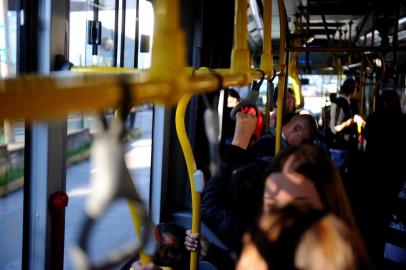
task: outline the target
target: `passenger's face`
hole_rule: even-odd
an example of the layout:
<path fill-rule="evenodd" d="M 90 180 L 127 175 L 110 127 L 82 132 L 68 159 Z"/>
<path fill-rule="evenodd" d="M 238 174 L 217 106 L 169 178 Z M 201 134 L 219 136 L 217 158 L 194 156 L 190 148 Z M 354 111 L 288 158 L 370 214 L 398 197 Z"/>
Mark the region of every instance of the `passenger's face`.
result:
<path fill-rule="evenodd" d="M 237 98 L 230 96 L 228 96 L 227 101 L 227 107 L 234 107 L 238 105 L 239 104 L 239 100 Z"/>
<path fill-rule="evenodd" d="M 282 207 L 295 201 L 302 201 L 307 202 L 318 208 L 323 208 L 320 197 L 313 182 L 301 174 L 289 171 L 289 167 L 294 157 L 290 157 L 285 163 L 281 173 L 271 173 L 266 180 L 263 198 L 263 209 L 267 214 L 273 207 Z"/>
<path fill-rule="evenodd" d="M 243 241 L 244 243 L 242 251 L 239 259 L 237 263 L 236 270 L 267 270 L 268 268 L 266 261 L 264 260 L 248 234 L 246 234 Z"/>
<path fill-rule="evenodd" d="M 290 112 L 294 112 L 296 108 L 296 104 L 294 103 L 296 103 L 294 97 L 290 94 L 288 94 L 286 98 L 286 111 L 290 113 Z"/>
<path fill-rule="evenodd" d="M 311 135 L 310 134 L 310 133 L 305 127 L 300 124 L 296 124 L 292 129 L 289 134 L 287 138 L 288 144 L 291 145 L 298 145 L 310 140 Z"/>

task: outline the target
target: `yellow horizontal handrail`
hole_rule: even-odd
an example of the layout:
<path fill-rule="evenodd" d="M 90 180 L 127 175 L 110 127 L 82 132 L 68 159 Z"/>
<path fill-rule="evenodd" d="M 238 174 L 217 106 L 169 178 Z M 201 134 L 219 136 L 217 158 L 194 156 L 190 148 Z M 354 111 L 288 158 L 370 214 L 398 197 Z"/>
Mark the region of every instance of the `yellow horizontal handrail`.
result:
<path fill-rule="evenodd" d="M 211 91 L 218 89 L 218 78 L 207 72 L 198 72 L 194 77 L 188 76 L 185 84 L 180 85 L 174 80 L 159 80 L 147 79 L 144 72 L 129 74 L 106 73 L 100 74 L 86 73 L 82 74 L 58 73 L 46 76 L 36 75 L 24 75 L 14 78 L 0 80 L 0 119 L 8 118 L 45 119 L 64 117 L 68 112 L 83 111 L 95 111 L 102 110 L 119 105 L 122 95 L 123 82 L 127 84 L 131 91 L 132 103 L 136 105 L 144 102 L 150 102 L 172 106 L 179 100 L 181 96 L 188 93 L 193 94 Z M 233 73 L 228 70 L 218 70 L 223 79 L 223 87 L 243 86 L 247 78 L 244 73 Z M 257 70 L 251 70 L 251 79 L 260 79 L 263 75 Z"/>
<path fill-rule="evenodd" d="M 73 66 L 71 69 L 72 72 L 77 73 L 91 73 L 95 74 L 102 73 L 122 73 L 126 74 L 127 73 L 136 74 L 141 77 L 147 75 L 142 72 L 149 71 L 147 70 L 137 69 L 133 68 L 111 67 L 86 66 Z M 206 68 L 206 69 L 201 68 L 195 71 L 193 67 L 186 67 L 186 73 L 190 74 L 193 72 L 198 75 L 209 74 L 212 72 L 214 72 L 224 76 L 243 76 L 243 73 L 232 72 L 231 69 L 219 68 L 221 69 L 210 69 Z M 262 73 L 256 69 L 252 69 L 251 72 L 252 79 L 259 79 L 262 77 Z M 273 76 L 273 69 L 268 72 L 264 71 L 265 75 L 269 77 Z M 274 67 L 275 70 L 278 70 L 279 67 Z M 239 77 L 239 84 L 242 84 Z"/>
<path fill-rule="evenodd" d="M 133 68 L 116 67 L 112 67 L 94 66 L 73 66 L 71 69 L 72 72 L 89 73 L 133 73 L 141 70 Z"/>

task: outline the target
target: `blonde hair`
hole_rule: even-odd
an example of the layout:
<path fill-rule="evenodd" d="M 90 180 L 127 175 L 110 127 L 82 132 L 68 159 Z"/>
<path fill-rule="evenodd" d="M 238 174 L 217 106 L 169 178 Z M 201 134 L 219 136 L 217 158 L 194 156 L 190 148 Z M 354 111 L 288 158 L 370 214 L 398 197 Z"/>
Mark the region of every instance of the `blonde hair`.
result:
<path fill-rule="evenodd" d="M 358 232 L 349 226 L 335 215 L 322 210 L 313 209 L 309 204 L 300 203 L 294 203 L 268 213 L 264 213 L 259 220 L 257 231 L 251 232 L 251 237 L 259 252 L 267 263 L 269 269 L 285 269 L 322 270 L 326 269 L 333 270 L 353 270 L 362 268 L 365 269 L 372 269 L 361 238 Z"/>
<path fill-rule="evenodd" d="M 362 252 L 362 243 L 358 235 L 352 230 L 342 221 L 330 213 L 311 226 L 309 229 L 304 232 L 296 249 L 295 256 L 295 266 L 300 269 L 322 270 L 326 269 L 333 270 L 354 270 L 359 268 L 358 257 L 363 257 Z"/>

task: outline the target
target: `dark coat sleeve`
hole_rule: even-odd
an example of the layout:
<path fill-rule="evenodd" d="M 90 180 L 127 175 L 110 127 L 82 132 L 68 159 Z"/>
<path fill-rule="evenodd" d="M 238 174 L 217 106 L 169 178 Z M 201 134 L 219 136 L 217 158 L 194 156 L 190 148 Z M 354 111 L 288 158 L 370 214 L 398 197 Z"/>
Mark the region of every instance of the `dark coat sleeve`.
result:
<path fill-rule="evenodd" d="M 230 181 L 233 171 L 245 164 L 249 163 L 252 159 L 249 152 L 243 149 L 233 145 L 229 145 L 224 154 L 221 163 L 219 174 L 212 177 L 208 181 L 203 194 L 202 205 L 202 220 L 227 244 L 232 246 L 232 237 L 230 234 L 230 209 L 232 197 L 230 193 Z"/>
<path fill-rule="evenodd" d="M 252 147 L 250 150 L 252 156 L 254 156 L 258 159 L 267 161 L 271 161 L 275 155 L 275 135 L 269 132 L 261 136 Z"/>
<path fill-rule="evenodd" d="M 262 196 L 262 190 L 261 177 L 265 167 L 263 162 L 255 160 L 249 151 L 244 150 L 235 146 L 230 146 L 226 151 L 222 160 L 220 172 L 217 176 L 212 177 L 208 182 L 203 195 L 202 206 L 202 219 L 232 250 L 238 253 L 241 247 L 241 237 L 247 226 L 253 219 L 257 209 L 251 208 L 253 202 L 243 203 L 247 199 L 255 197 L 257 202 Z"/>

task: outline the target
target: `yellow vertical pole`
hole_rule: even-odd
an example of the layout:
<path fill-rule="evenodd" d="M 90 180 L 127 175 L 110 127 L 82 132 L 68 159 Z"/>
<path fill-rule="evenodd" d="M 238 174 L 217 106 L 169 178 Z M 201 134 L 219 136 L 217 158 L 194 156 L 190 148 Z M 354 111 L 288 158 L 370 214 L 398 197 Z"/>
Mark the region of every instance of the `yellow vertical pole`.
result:
<path fill-rule="evenodd" d="M 285 88 L 284 90 L 285 82 L 284 84 L 286 73 L 286 67 L 285 62 L 286 52 L 285 48 L 286 44 L 287 23 L 284 4 L 283 0 L 278 0 L 278 4 L 280 27 L 280 35 L 279 54 L 279 58 L 280 74 L 278 80 L 278 93 L 277 97 L 278 103 L 277 109 L 276 126 L 276 137 L 275 150 L 275 154 L 278 154 L 281 150 L 282 128 L 282 122 L 284 102 L 283 103 Z"/>
<path fill-rule="evenodd" d="M 263 52 L 261 56 L 261 63 L 260 67 L 267 75 L 268 73 L 268 77 L 272 77 L 273 69 L 272 43 L 272 0 L 264 0 L 263 17 L 263 29 L 264 33 L 263 40 Z"/>
<path fill-rule="evenodd" d="M 178 83 L 184 82 L 186 79 L 186 54 L 184 33 L 180 27 L 179 20 L 179 0 L 155 0 L 155 13 L 154 40 L 152 50 L 151 67 L 149 71 L 149 78 L 152 80 L 158 80 L 162 81 L 169 80 Z M 174 91 L 180 91 L 180 87 L 174 87 Z M 176 95 L 171 95 L 175 98 L 179 97 Z"/>
<path fill-rule="evenodd" d="M 360 115 L 363 116 L 364 116 L 364 111 L 365 89 L 365 85 L 366 83 L 364 69 L 365 71 L 365 62 L 363 58 L 360 73 L 360 88 L 361 92 L 360 103 Z"/>
<path fill-rule="evenodd" d="M 187 167 L 188 174 L 190 182 L 192 201 L 192 233 L 200 233 L 200 225 L 201 201 L 201 197 L 200 193 L 196 192 L 195 184 L 193 175 L 196 170 L 196 166 L 194 157 L 192 149 L 188 139 L 185 127 L 184 118 L 185 120 L 185 112 L 188 104 L 192 96 L 191 94 L 185 94 L 180 100 L 177 107 L 176 112 L 175 119 L 176 129 L 179 140 L 185 159 Z M 190 270 L 196 270 L 198 263 L 198 252 L 196 251 L 191 252 L 190 266 Z"/>
<path fill-rule="evenodd" d="M 127 203 L 129 208 L 133 223 L 134 228 L 138 239 L 142 239 L 142 233 L 141 228 L 143 224 L 141 223 L 142 221 L 136 206 L 134 202 L 127 199 Z M 144 265 L 148 263 L 153 261 L 152 256 L 151 256 L 147 254 L 143 251 L 141 251 L 140 254 L 140 259 L 141 265 Z"/>
<path fill-rule="evenodd" d="M 142 218 L 137 209 L 137 207 L 135 203 L 131 200 L 127 199 L 127 202 L 132 220 L 133 226 L 138 239 L 142 239 L 142 231 L 141 229 L 143 224 L 142 223 Z M 139 253 L 141 265 L 144 265 L 153 261 L 153 260 L 152 256 L 146 253 L 142 250 L 141 249 L 140 254 Z M 123 108 L 118 108 L 120 109 L 115 110 L 115 118 L 119 118 L 120 116 L 120 110 Z M 134 185 L 131 181 L 130 185 Z"/>
<path fill-rule="evenodd" d="M 301 105 L 302 101 L 301 85 L 299 77 L 297 71 L 297 62 L 299 54 L 299 52 L 294 52 L 289 59 L 287 71 L 291 79 L 293 79 L 292 88 L 293 89 L 296 102 L 295 103 L 295 108 L 296 108 Z M 299 16 L 297 16 L 297 20 L 295 24 L 295 33 L 300 35 L 300 31 Z M 294 40 L 294 46 L 296 47 L 300 47 L 304 44 L 299 39 L 295 39 L 297 40 Z"/>
<path fill-rule="evenodd" d="M 261 56 L 261 62 L 260 67 L 270 79 L 273 75 L 273 66 L 272 43 L 272 0 L 264 0 L 263 5 L 264 3 L 263 14 L 263 29 L 264 33 L 263 40 L 263 52 Z M 269 127 L 270 119 L 270 113 L 269 106 L 266 106 L 265 115 L 265 131 L 268 131 Z M 270 97 L 267 93 L 267 99 Z M 268 105 L 270 101 L 267 100 Z"/>
<path fill-rule="evenodd" d="M 248 27 L 247 4 L 247 0 L 235 0 L 235 7 L 234 30 L 234 41 L 231 58 L 231 68 L 232 72 L 238 72 L 246 74 L 246 81 L 242 84 L 248 84 L 250 81 L 250 55 L 248 47 Z"/>

